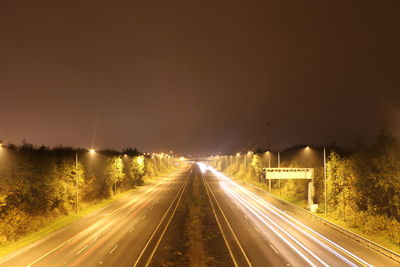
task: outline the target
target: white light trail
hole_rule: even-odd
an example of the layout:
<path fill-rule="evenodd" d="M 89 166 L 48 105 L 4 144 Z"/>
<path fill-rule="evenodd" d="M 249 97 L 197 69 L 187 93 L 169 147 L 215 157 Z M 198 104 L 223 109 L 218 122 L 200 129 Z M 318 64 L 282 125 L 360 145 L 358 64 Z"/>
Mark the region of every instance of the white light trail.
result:
<path fill-rule="evenodd" d="M 348 264 L 352 266 L 357 266 L 346 258 L 341 255 L 328 246 L 324 244 L 318 239 L 314 237 L 300 227 L 298 225 L 302 226 L 322 239 L 334 246 L 338 249 L 349 255 L 361 263 L 369 266 L 373 266 L 334 242 L 300 222 L 294 218 L 287 214 L 282 211 L 258 196 L 233 181 L 224 175 L 209 166 L 209 170 L 216 176 L 222 178 L 226 182 L 233 186 L 254 200 L 259 204 L 273 213 L 298 230 L 311 239 Z M 292 222 L 287 219 L 288 218 L 298 224 L 297 225 Z M 228 184 L 224 183 L 224 185 L 226 189 Z M 265 215 L 261 212 L 264 217 Z M 231 192 L 233 192 L 231 188 Z"/>
<path fill-rule="evenodd" d="M 300 256 L 312 266 L 317 266 L 313 262 L 302 253 L 294 246 L 282 235 L 277 231 L 265 220 L 262 217 L 266 219 L 287 236 L 311 255 L 316 259 L 322 264 L 327 267 L 330 266 L 303 245 L 298 241 L 291 235 L 280 227 L 261 212 L 256 208 L 237 194 L 232 191 L 223 181 L 221 185 L 225 190 L 231 194 L 233 198 L 234 198 L 244 206 L 252 213 L 265 225 L 271 230 L 289 246 Z"/>

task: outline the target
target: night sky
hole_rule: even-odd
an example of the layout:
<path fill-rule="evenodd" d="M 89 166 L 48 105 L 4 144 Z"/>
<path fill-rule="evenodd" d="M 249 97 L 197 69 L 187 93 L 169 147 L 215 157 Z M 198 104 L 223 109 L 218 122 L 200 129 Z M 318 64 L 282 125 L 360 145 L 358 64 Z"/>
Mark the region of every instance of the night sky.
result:
<path fill-rule="evenodd" d="M 357 140 L 369 141 L 383 125 L 398 136 L 400 131 L 400 1 L 202 1 L 178 0 L 140 1 L 84 1 L 0 0 L 0 139 L 19 144 L 23 139 L 36 145 L 90 147 L 119 149 L 127 147 L 138 147 L 141 151 L 158 152 L 172 150 L 177 153 L 194 154 L 245 150 L 268 144 L 266 125 L 270 122 L 270 141 L 272 149 L 279 150 L 298 143 L 326 144 L 332 141 L 345 145 L 351 145 Z"/>

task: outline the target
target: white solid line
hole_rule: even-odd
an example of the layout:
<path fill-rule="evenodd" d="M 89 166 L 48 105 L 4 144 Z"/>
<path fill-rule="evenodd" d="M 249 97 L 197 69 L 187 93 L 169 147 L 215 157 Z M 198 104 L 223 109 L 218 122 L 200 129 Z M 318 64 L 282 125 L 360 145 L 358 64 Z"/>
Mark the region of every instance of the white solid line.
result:
<path fill-rule="evenodd" d="M 237 243 L 239 247 L 249 266 L 253 266 L 252 265 L 245 252 L 241 244 L 232 228 L 232 227 L 227 218 L 218 201 L 209 184 L 207 180 L 203 178 L 203 181 L 208 189 L 207 193 L 210 192 L 214 199 L 225 221 Z M 216 216 L 217 221 L 218 223 L 218 217 Z M 212 203 L 211 201 L 211 205 L 213 205 Z M 229 245 L 228 248 L 229 250 Z M 222 230 L 221 231 L 222 233 Z"/>
<path fill-rule="evenodd" d="M 113 249 L 108 253 L 111 254 L 112 254 L 114 250 L 119 246 L 117 245 L 119 244 L 115 245 Z"/>
<path fill-rule="evenodd" d="M 80 251 L 75 254 L 78 255 L 85 250 L 88 246 L 87 244 L 85 247 L 80 250 Z"/>
<path fill-rule="evenodd" d="M 148 240 L 141 252 L 133 266 L 137 266 L 137 265 L 144 253 L 152 239 L 156 233 L 158 229 L 162 223 L 164 219 L 167 215 L 176 199 L 178 198 L 181 191 L 186 187 L 187 181 L 186 179 L 186 182 L 184 182 L 178 191 L 167 210 L 164 214 L 157 226 Z"/>

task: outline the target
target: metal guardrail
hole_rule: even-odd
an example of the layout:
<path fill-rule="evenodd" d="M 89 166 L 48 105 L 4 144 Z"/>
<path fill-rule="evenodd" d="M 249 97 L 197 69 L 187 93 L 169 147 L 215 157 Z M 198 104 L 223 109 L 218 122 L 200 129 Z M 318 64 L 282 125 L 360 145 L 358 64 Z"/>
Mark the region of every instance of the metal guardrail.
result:
<path fill-rule="evenodd" d="M 316 220 L 332 228 L 353 239 L 374 250 L 399 263 L 400 263 L 400 254 L 397 253 L 378 244 L 359 235 L 350 231 L 331 222 L 317 215 L 312 213 L 285 200 L 273 194 L 255 186 L 252 183 L 244 182 L 254 188 L 263 192 L 274 198 L 279 201 L 294 208 Z"/>

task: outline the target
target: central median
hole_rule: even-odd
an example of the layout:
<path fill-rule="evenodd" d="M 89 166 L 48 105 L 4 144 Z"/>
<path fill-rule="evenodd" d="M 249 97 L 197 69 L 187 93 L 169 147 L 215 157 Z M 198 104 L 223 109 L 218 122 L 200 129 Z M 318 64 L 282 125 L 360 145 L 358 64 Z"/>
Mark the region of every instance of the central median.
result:
<path fill-rule="evenodd" d="M 190 171 L 187 187 L 182 196 L 182 199 L 166 232 L 158 247 L 150 266 L 234 266 L 217 223 L 213 214 L 212 208 L 207 195 L 206 189 L 201 179 L 201 174 L 197 168 L 193 167 Z"/>

